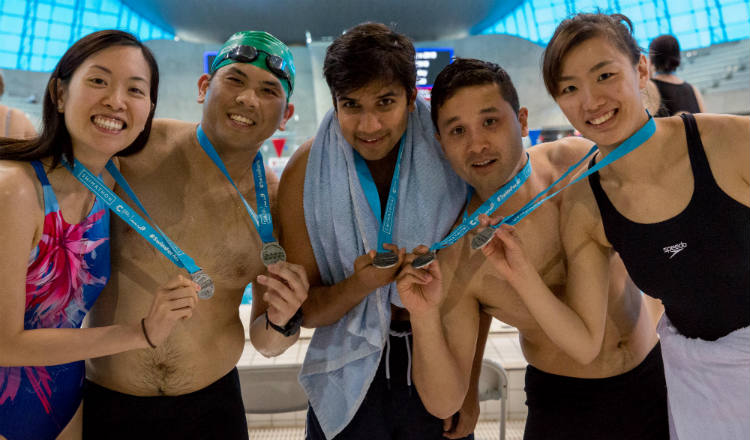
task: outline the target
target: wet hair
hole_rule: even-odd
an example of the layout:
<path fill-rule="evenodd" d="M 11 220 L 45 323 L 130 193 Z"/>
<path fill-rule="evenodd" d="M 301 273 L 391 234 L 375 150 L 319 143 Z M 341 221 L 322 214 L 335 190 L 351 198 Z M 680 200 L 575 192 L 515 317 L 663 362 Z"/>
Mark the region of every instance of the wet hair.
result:
<path fill-rule="evenodd" d="M 660 35 L 649 43 L 649 55 L 650 61 L 657 72 L 671 73 L 675 71 L 680 64 L 680 48 L 678 40 L 673 35 Z"/>
<path fill-rule="evenodd" d="M 73 161 L 72 140 L 65 124 L 64 114 L 57 110 L 58 80 L 67 85 L 76 70 L 91 56 L 107 48 L 118 46 L 132 46 L 140 49 L 151 71 L 150 84 L 150 96 L 152 107 L 143 130 L 131 145 L 115 154 L 119 156 L 126 156 L 138 152 L 146 145 L 150 132 L 158 95 L 159 72 L 156 61 L 151 51 L 131 33 L 115 30 L 103 30 L 85 36 L 72 45 L 64 54 L 56 66 L 49 79 L 43 100 L 42 131 L 38 137 L 28 140 L 19 140 L 0 137 L 0 159 L 26 161 L 38 160 L 47 157 L 52 157 L 51 169 L 59 165 L 62 158 Z"/>
<path fill-rule="evenodd" d="M 416 81 L 415 49 L 411 41 L 405 36 L 394 31 L 384 24 L 367 22 L 355 26 L 333 41 L 327 50 L 323 68 L 323 72 L 333 98 L 334 109 L 338 97 L 359 89 L 375 81 L 381 81 L 385 83 L 397 82 L 403 85 L 408 100 L 414 98 Z"/>
<path fill-rule="evenodd" d="M 543 54 L 543 63 L 542 72 L 545 86 L 549 94 L 555 99 L 559 94 L 557 88 L 564 58 L 570 51 L 582 43 L 592 38 L 599 37 L 604 37 L 631 60 L 633 65 L 638 64 L 641 54 L 641 50 L 632 34 L 633 28 L 632 22 L 625 15 L 619 14 L 587 13 L 580 13 L 561 22 L 556 29 Z"/>
<path fill-rule="evenodd" d="M 466 87 L 493 84 L 497 85 L 504 100 L 509 103 L 517 116 L 519 111 L 519 101 L 517 92 L 508 73 L 501 67 L 495 63 L 474 59 L 457 58 L 454 62 L 445 67 L 436 78 L 431 93 L 431 116 L 435 129 L 439 132 L 438 125 L 439 109 L 461 89 Z"/>

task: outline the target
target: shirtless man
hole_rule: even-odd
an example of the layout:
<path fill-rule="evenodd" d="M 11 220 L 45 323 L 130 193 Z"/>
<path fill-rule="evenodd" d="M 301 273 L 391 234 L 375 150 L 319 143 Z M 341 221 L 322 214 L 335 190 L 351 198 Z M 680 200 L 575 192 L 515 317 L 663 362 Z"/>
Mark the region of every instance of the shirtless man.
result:
<path fill-rule="evenodd" d="M 414 381 L 429 410 L 439 417 L 454 412 L 462 403 L 467 388 L 481 311 L 518 328 L 522 350 L 529 364 L 526 373 L 527 417 L 525 439 L 658 439 L 668 439 L 666 392 L 660 351 L 655 330 L 637 289 L 631 284 L 616 254 L 601 272 L 609 275 L 609 292 L 602 292 L 601 351 L 582 355 L 565 347 L 565 333 L 553 332 L 550 323 L 564 304 L 577 298 L 565 287 L 573 282 L 567 270 L 577 262 L 565 259 L 566 229 L 559 196 L 548 201 L 515 226 L 526 257 L 555 296 L 544 311 L 533 303 L 537 300 L 518 293 L 481 251 L 471 250 L 472 232 L 438 254 L 440 262 L 420 271 L 407 264 L 396 281 L 400 295 L 410 313 L 414 336 Z M 527 161 L 520 137 L 527 135 L 527 109 L 519 107 L 517 94 L 507 73 L 496 64 L 460 58 L 438 75 L 432 93 L 432 114 L 442 146 L 455 171 L 476 190 L 467 208 L 470 214 L 522 169 Z M 512 215 L 583 157 L 592 144 L 579 138 L 568 138 L 535 146 L 527 151 L 532 167 L 530 178 L 494 212 L 496 217 Z"/>
<path fill-rule="evenodd" d="M 20 139 L 29 139 L 35 137 L 37 133 L 33 125 L 22 111 L 0 104 L 0 137 L 6 137 Z M 0 99 L 4 93 L 4 79 L 0 72 Z"/>
<path fill-rule="evenodd" d="M 283 329 L 306 297 L 307 281 L 302 268 L 282 261 L 265 268 L 260 260 L 261 239 L 237 191 L 203 150 L 196 133 L 196 124 L 169 120 L 155 120 L 148 145 L 142 152 L 121 162 L 122 172 L 158 226 L 215 281 L 215 294 L 197 305 L 192 319 L 177 326 L 166 342 L 155 348 L 95 359 L 88 363 L 84 413 L 84 438 L 98 439 L 135 438 L 189 438 L 246 439 L 248 434 L 236 366 L 244 347 L 244 333 L 238 310 L 246 284 L 257 281 L 252 305 L 269 309 L 253 336 L 275 342 L 276 346 L 291 345 L 299 335 L 294 331 L 287 337 L 264 323 L 266 319 Z M 198 79 L 198 102 L 204 104 L 201 126 L 246 201 L 256 209 L 255 183 L 251 165 L 263 142 L 278 129 L 284 129 L 295 108 L 288 101 L 294 85 L 294 69 L 291 53 L 284 44 L 266 32 L 237 32 L 224 44 L 209 73 Z M 147 311 L 154 288 L 181 271 L 122 221 L 112 223 L 112 278 L 90 314 L 92 327 L 136 320 Z M 271 195 L 275 194 L 276 182 L 269 182 Z"/>
<path fill-rule="evenodd" d="M 299 377 L 310 401 L 306 433 L 307 440 L 354 439 L 442 438 L 444 422 L 427 412 L 411 382 L 409 363 L 410 347 L 408 314 L 397 301 L 393 280 L 405 253 L 388 242 L 411 248 L 424 240 L 441 238 L 449 230 L 465 199 L 465 187 L 446 162 L 435 139 L 427 105 L 416 97 L 415 51 L 409 39 L 382 24 L 365 23 L 348 30 L 328 47 L 323 70 L 333 98 L 334 111 L 325 116 L 315 139 L 298 149 L 283 174 L 279 197 L 283 229 L 282 244 L 290 243 L 289 259 L 305 266 L 312 288 L 303 308 L 305 327 L 316 327 Z M 382 243 L 385 250 L 396 251 L 392 267 L 378 267 L 375 251 Z M 393 213 L 393 240 L 381 242 L 378 231 Z M 400 182 L 395 210 L 388 210 L 392 181 Z M 372 192 L 365 188 L 369 180 Z"/>

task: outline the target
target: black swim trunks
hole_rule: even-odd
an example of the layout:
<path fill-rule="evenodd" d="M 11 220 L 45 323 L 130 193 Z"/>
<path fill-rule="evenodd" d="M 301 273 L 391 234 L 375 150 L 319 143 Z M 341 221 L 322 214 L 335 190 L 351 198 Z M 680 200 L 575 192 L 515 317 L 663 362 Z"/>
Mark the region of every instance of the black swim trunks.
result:
<path fill-rule="evenodd" d="M 572 439 L 581 440 L 669 440 L 667 393 L 660 347 L 658 343 L 640 365 L 625 373 L 613 377 L 597 379 L 574 378 L 546 373 L 530 365 L 527 368 L 525 382 L 528 412 L 524 436 L 524 440 Z"/>
<path fill-rule="evenodd" d="M 116 392 L 86 380 L 84 387 L 83 440 L 120 440 L 144 439 L 167 440 L 171 439 L 248 440 L 248 431 L 242 399 L 238 372 L 236 368 L 223 377 L 205 388 L 194 392 L 178 396 L 141 397 Z"/>

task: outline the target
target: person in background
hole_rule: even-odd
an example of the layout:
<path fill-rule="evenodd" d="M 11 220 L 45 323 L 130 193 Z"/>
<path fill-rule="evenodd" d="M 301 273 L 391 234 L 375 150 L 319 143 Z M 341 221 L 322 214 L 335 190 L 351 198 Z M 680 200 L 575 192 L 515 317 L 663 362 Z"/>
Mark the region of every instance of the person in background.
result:
<path fill-rule="evenodd" d="M 0 137 L 20 139 L 29 139 L 36 136 L 36 131 L 33 125 L 27 117 L 22 111 L 0 104 Z M 5 87 L 4 79 L 1 71 L 0 73 L 0 98 L 3 96 Z"/>
<path fill-rule="evenodd" d="M 700 113 L 705 111 L 702 96 L 698 89 L 675 74 L 676 69 L 680 66 L 681 59 L 679 42 L 673 35 L 662 35 L 653 39 L 649 45 L 649 60 L 654 71 L 651 79 L 658 89 L 660 97 L 660 105 L 659 110 L 654 116 L 660 117 L 677 115 L 681 113 Z"/>

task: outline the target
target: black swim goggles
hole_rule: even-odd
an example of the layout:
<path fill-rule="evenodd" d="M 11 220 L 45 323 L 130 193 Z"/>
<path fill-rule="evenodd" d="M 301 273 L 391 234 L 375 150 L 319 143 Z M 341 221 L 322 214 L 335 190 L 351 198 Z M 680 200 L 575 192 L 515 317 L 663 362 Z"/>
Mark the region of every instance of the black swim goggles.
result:
<path fill-rule="evenodd" d="M 266 55 L 266 64 L 269 70 L 275 75 L 287 81 L 289 88 L 289 94 L 291 95 L 293 87 L 288 70 L 288 64 L 280 57 L 263 50 L 247 45 L 239 45 L 228 51 L 219 58 L 215 60 L 212 64 L 217 66 L 227 59 L 231 59 L 238 62 L 245 63 L 251 63 L 256 60 L 261 52 Z"/>

